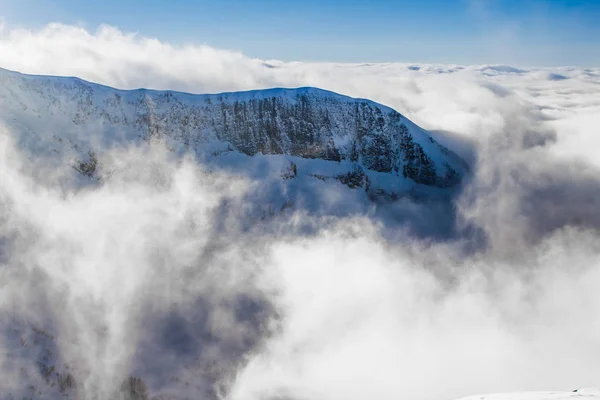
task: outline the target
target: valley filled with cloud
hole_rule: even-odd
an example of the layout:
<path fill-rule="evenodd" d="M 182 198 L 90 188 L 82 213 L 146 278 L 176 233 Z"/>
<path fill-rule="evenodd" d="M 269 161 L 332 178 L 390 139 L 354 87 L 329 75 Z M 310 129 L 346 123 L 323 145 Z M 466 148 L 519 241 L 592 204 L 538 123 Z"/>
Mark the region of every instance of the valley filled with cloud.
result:
<path fill-rule="evenodd" d="M 319 200 L 329 199 L 333 205 L 319 214 L 296 198 L 295 206 L 265 214 L 273 195 L 295 197 L 293 187 L 201 163 L 189 155 L 175 155 L 158 142 L 105 148 L 97 181 L 87 181 L 65 160 L 36 159 L 27 147 L 27 134 L 11 121 L 0 121 L 0 317 L 4 330 L 0 337 L 0 392 L 15 393 L 47 387 L 48 376 L 58 376 L 52 389 L 58 393 L 64 384 L 84 398 L 108 398 L 118 391 L 124 377 L 142 377 L 147 393 L 165 398 L 282 399 L 449 399 L 497 391 L 566 390 L 600 385 L 600 298 L 597 294 L 600 281 L 600 68 L 547 68 L 495 65 L 367 64 L 313 63 L 253 59 L 237 52 L 196 45 L 177 46 L 106 26 L 93 33 L 76 26 L 53 24 L 38 30 L 6 28 L 0 29 L 0 67 L 28 74 L 70 76 L 121 89 L 143 88 L 201 94 L 282 87 L 313 86 L 387 105 L 422 127 L 469 163 L 471 171 L 458 189 L 441 201 L 423 201 L 410 197 L 383 204 L 367 201 L 348 188 L 318 184 Z M 38 360 L 56 369 L 44 376 Z M 12 100 L 6 94 L 0 107 Z"/>

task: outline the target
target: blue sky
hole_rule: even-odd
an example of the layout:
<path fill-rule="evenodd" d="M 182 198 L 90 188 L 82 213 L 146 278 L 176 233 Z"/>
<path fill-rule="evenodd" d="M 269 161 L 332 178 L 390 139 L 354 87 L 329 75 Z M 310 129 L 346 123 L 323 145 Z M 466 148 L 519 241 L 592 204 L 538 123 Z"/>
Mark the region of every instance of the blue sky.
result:
<path fill-rule="evenodd" d="M 80 0 L 0 0 L 0 13 L 6 25 L 33 28 L 52 22 L 82 25 L 93 32 L 100 24 L 109 24 L 129 32 L 136 32 L 176 44 L 200 43 L 240 51 L 249 56 L 270 59 L 314 61 L 468 63 L 499 63 L 525 65 L 565 65 L 598 66 L 600 60 L 600 0 L 302 0 L 111 0 L 94 1 Z"/>

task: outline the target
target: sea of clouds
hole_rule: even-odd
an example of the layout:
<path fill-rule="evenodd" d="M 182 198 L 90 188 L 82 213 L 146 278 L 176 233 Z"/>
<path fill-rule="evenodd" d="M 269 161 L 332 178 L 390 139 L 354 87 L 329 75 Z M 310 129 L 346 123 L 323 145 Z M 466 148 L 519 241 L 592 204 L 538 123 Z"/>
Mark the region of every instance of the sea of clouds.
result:
<path fill-rule="evenodd" d="M 0 337 L 0 388 L 5 394 L 31 383 L 43 387 L 33 346 L 14 346 L 23 335 L 18 327 L 33 325 L 53 334 L 51 362 L 69 364 L 78 383 L 77 395 L 87 398 L 109 398 L 125 375 L 142 376 L 151 394 L 243 400 L 274 399 L 451 399 L 479 393 L 530 390 L 570 390 L 584 386 L 600 386 L 600 233 L 600 68 L 531 68 L 496 65 L 345 64 L 289 62 L 252 59 L 240 53 L 198 45 L 177 46 L 104 26 L 94 33 L 75 26 L 52 24 L 40 30 L 8 29 L 0 30 L 0 67 L 25 73 L 72 76 L 123 89 L 142 87 L 200 93 L 275 87 L 315 86 L 389 105 L 421 126 L 431 130 L 472 164 L 472 175 L 454 202 L 456 224 L 473 229 L 449 239 L 381 235 L 382 224 L 365 214 L 324 220 L 300 211 L 289 218 L 278 219 L 268 228 L 243 225 L 246 194 L 257 184 L 219 171 L 210 173 L 190 158 L 176 159 L 158 146 L 137 145 L 109 152 L 101 170 L 102 184 L 79 187 L 69 166 L 46 171 L 17 146 L 14 132 L 3 129 L 0 134 L 0 318 L 6 330 Z M 322 228 L 300 236 L 295 227 L 308 221 Z"/>

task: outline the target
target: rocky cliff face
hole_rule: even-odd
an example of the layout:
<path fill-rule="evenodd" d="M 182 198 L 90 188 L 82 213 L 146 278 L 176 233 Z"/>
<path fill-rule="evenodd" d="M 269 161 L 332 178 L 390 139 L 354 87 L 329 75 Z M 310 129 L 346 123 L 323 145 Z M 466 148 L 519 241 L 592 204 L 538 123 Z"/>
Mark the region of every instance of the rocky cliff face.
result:
<path fill-rule="evenodd" d="M 111 141 L 148 139 L 156 137 L 167 139 L 173 147 L 202 152 L 218 143 L 250 156 L 258 154 L 284 154 L 310 159 L 321 159 L 335 162 L 349 161 L 368 170 L 397 175 L 423 185 L 446 187 L 456 185 L 467 170 L 466 164 L 452 152 L 439 144 L 426 132 L 392 109 L 368 100 L 351 98 L 315 88 L 275 89 L 207 95 L 194 95 L 165 91 L 138 90 L 122 91 L 71 78 L 31 76 L 0 70 L 0 118 L 17 121 L 42 141 L 51 136 L 85 148 L 92 140 L 106 143 Z"/>
<path fill-rule="evenodd" d="M 146 90 L 122 91 L 70 78 L 28 76 L 0 69 L 0 128 L 7 123 L 22 147 L 36 154 L 26 160 L 35 162 L 37 153 L 50 154 L 59 165 L 68 160 L 85 184 L 101 176 L 102 152 L 110 147 L 159 139 L 176 152 L 193 152 L 203 161 L 222 167 L 235 164 L 246 170 L 273 170 L 260 187 L 240 200 L 253 206 L 234 214 L 237 222 L 245 226 L 274 217 L 298 206 L 300 210 L 322 211 L 322 215 L 356 214 L 373 210 L 372 199 L 395 199 L 417 187 L 427 192 L 452 192 L 431 187 L 448 187 L 458 183 L 468 168 L 459 157 L 439 144 L 426 132 L 392 109 L 364 99 L 356 99 L 313 88 L 277 89 L 210 95 L 197 95 Z M 109 382 L 110 387 L 86 387 L 90 372 L 60 350 L 71 347 L 68 323 L 60 324 L 63 312 L 57 309 L 57 322 L 38 326 L 37 321 L 0 314 L 0 324 L 6 327 L 0 339 L 12 363 L 3 369 L 14 371 L 15 387 L 0 386 L 1 398 L 84 398 L 88 393 L 105 392 L 118 399 L 218 398 L 216 388 L 237 369 L 244 356 L 257 347 L 268 334 L 263 326 L 277 312 L 262 298 L 232 297 L 232 317 L 245 334 L 219 337 L 207 321 L 214 314 L 221 318 L 222 297 L 217 305 L 197 298 L 192 315 L 180 315 L 171 310 L 149 310 L 143 326 L 151 326 L 144 340 L 137 343 L 129 372 Z M 390 213 L 382 212 L 378 218 L 389 220 Z M 222 219 L 229 218 L 224 204 Z M 181 397 L 170 397 L 169 390 Z M 3 242 L 0 236 L 0 257 Z M 164 332 L 171 332 L 165 340 Z"/>

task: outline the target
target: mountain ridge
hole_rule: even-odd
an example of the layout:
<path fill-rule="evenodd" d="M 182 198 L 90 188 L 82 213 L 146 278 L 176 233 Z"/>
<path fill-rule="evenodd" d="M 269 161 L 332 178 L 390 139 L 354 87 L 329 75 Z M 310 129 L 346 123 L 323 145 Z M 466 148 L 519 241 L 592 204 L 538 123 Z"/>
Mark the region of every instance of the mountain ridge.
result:
<path fill-rule="evenodd" d="M 184 151 L 217 153 L 233 149 L 246 155 L 286 155 L 337 162 L 345 161 L 360 169 L 389 174 L 423 185 L 443 188 L 457 185 L 468 170 L 468 165 L 456 154 L 436 141 L 433 136 L 391 108 L 367 99 L 355 98 L 313 87 L 257 89 L 248 91 L 199 94 L 149 89 L 122 90 L 72 77 L 29 75 L 0 68 L 0 118 L 16 121 L 41 143 L 48 140 L 48 135 L 71 141 L 76 147 L 91 148 L 91 138 L 104 143 L 109 142 L 146 140 L 157 137 L 167 140 L 172 148 Z M 45 121 L 42 125 L 32 122 L 36 118 Z"/>

